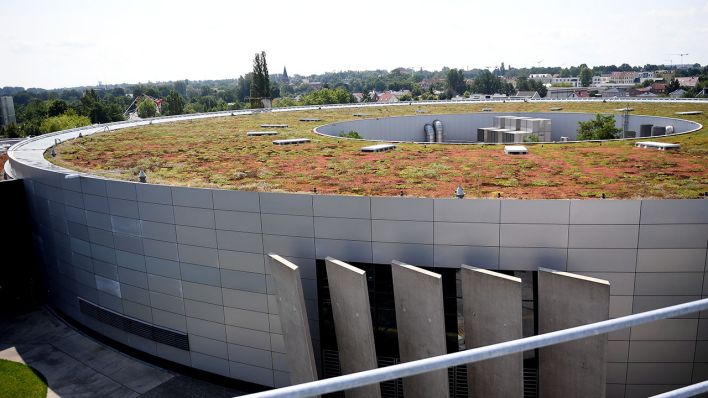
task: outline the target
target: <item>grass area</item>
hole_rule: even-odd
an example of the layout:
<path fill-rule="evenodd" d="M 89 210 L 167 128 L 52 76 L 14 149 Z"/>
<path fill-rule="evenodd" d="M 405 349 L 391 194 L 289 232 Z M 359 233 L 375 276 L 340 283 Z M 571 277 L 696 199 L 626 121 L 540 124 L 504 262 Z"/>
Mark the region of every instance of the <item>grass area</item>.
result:
<path fill-rule="evenodd" d="M 470 197 L 541 198 L 588 198 L 605 196 L 611 198 L 696 198 L 708 190 L 708 129 L 687 135 L 657 139 L 682 144 L 678 152 L 636 149 L 631 141 L 605 143 L 557 144 L 533 145 L 528 156 L 511 157 L 503 155 L 502 146 L 399 144 L 395 151 L 364 154 L 358 149 L 370 143 L 318 136 L 311 132 L 316 125 L 351 119 L 354 113 L 364 112 L 373 117 L 415 115 L 418 109 L 432 114 L 478 112 L 490 106 L 495 112 L 546 112 L 553 107 L 563 107 L 563 112 L 616 113 L 613 109 L 625 107 L 620 103 L 546 103 L 451 104 L 426 106 L 403 106 L 357 109 L 316 110 L 303 112 L 267 113 L 145 126 L 98 134 L 63 143 L 58 148 L 58 157 L 49 160 L 62 166 L 112 178 L 135 180 L 140 169 L 145 169 L 150 183 L 262 191 L 309 192 L 316 188 L 318 193 L 362 195 L 400 195 L 423 197 L 452 197 L 455 187 L 462 185 Z M 631 103 L 635 114 L 676 117 L 676 111 L 702 110 L 702 115 L 680 116 L 708 126 L 708 104 Z M 268 123 L 288 124 L 290 128 L 282 129 L 278 138 L 308 137 L 313 143 L 297 146 L 275 146 L 271 144 L 273 137 L 246 137 L 246 131 L 263 129 L 258 126 Z M 321 118 L 319 123 L 299 122 L 302 117 Z"/>
<path fill-rule="evenodd" d="M 29 367 L 23 364 L 6 360 L 0 359 L 0 396 L 7 398 L 45 398 L 47 394 L 47 386 L 41 375 Z"/>

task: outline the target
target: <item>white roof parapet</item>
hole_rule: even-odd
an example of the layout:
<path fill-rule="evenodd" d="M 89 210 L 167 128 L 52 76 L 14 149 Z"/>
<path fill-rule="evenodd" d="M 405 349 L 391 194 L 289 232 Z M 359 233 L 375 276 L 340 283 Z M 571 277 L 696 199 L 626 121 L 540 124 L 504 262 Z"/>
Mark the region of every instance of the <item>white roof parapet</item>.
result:
<path fill-rule="evenodd" d="M 375 145 L 363 147 L 361 149 L 362 152 L 377 152 L 388 151 L 393 150 L 397 146 L 393 144 L 378 144 L 376 145 Z"/>
<path fill-rule="evenodd" d="M 504 149 L 505 154 L 510 155 L 519 155 L 528 154 L 528 150 L 527 147 L 518 145 L 511 145 L 509 146 L 505 146 Z"/>
<path fill-rule="evenodd" d="M 288 139 L 276 140 L 272 141 L 273 144 L 278 145 L 293 145 L 298 144 L 309 143 L 311 139 L 303 138 L 294 138 L 292 139 Z"/>
<path fill-rule="evenodd" d="M 680 149 L 680 144 L 672 143 L 656 142 L 648 141 L 635 142 L 635 147 L 642 148 L 653 148 L 659 150 L 675 150 Z"/>

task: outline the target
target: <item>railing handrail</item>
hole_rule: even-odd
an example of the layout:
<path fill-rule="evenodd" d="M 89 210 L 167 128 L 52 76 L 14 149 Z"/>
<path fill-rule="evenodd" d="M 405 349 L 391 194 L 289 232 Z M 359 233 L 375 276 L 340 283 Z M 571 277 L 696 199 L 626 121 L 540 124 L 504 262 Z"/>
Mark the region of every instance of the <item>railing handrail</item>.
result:
<path fill-rule="evenodd" d="M 636 326 L 663 319 L 680 316 L 708 309 L 708 298 L 631 315 L 510 341 L 448 354 L 408 362 L 296 385 L 243 396 L 251 398 L 304 398 L 363 386 L 415 375 L 494 358 L 607 333 Z"/>

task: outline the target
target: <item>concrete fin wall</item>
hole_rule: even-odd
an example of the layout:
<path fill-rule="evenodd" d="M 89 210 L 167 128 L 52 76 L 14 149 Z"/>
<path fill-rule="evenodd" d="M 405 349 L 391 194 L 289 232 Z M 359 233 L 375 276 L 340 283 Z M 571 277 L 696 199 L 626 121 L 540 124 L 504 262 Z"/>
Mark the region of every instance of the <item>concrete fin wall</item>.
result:
<path fill-rule="evenodd" d="M 392 276 L 400 358 L 404 362 L 446 354 L 442 280 L 441 275 L 397 261 L 392 261 Z M 449 397 L 447 370 L 440 370 L 403 379 L 404 394 L 406 398 Z"/>
<path fill-rule="evenodd" d="M 606 365 L 607 349 L 607 334 L 539 349 L 539 396 L 546 398 L 567 397 L 589 398 L 605 397 L 607 373 Z M 609 318 L 610 283 L 606 281 L 565 272 L 561 272 L 540 268 L 538 275 L 538 325 L 540 334 L 605 320 Z"/>
<path fill-rule="evenodd" d="M 522 288 L 521 279 L 491 271 L 464 265 L 461 268 L 461 282 L 463 297 L 463 310 L 465 333 L 465 348 L 470 349 L 522 338 Z M 467 365 L 470 397 L 523 397 L 523 354 L 520 353 Z"/>
<path fill-rule="evenodd" d="M 269 253 L 268 258 L 276 290 L 277 303 L 287 354 L 287 361 L 292 384 L 298 384 L 317 380 L 317 371 L 305 304 L 299 269 L 295 264 L 273 253 Z"/>
<path fill-rule="evenodd" d="M 376 368 L 377 363 L 369 297 L 365 271 L 333 258 L 327 257 L 325 261 L 337 341 L 342 374 L 348 374 Z M 359 388 L 345 391 L 345 397 L 350 398 L 376 398 L 381 396 L 379 384 L 375 384 Z"/>

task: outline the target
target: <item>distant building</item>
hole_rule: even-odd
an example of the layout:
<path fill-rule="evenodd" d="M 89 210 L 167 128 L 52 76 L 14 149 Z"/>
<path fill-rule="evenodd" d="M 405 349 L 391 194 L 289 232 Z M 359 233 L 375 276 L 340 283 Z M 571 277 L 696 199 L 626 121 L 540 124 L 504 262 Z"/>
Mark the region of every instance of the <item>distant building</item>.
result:
<path fill-rule="evenodd" d="M 551 84 L 553 77 L 551 74 L 530 74 L 528 78 L 529 80 L 533 80 L 540 81 L 544 84 Z"/>
<path fill-rule="evenodd" d="M 550 83 L 553 85 L 568 85 L 571 87 L 581 87 L 581 83 L 579 78 L 577 77 L 552 77 Z"/>
<path fill-rule="evenodd" d="M 356 92 L 358 93 L 353 93 L 352 95 L 356 100 L 356 102 L 362 102 L 364 98 L 364 94 L 360 92 Z"/>
<path fill-rule="evenodd" d="M 674 91 L 670 93 L 669 92 L 669 96 L 673 98 L 682 98 L 686 92 L 686 90 L 682 89 L 678 89 Z"/>
<path fill-rule="evenodd" d="M 699 79 L 696 75 L 695 77 L 677 77 L 676 79 L 679 83 L 680 86 L 685 87 L 696 87 L 699 81 Z"/>
<path fill-rule="evenodd" d="M 534 99 L 541 98 L 538 92 L 536 91 L 519 91 L 516 93 L 516 97 L 518 97 L 528 99 Z"/>
<path fill-rule="evenodd" d="M 0 127 L 4 127 L 12 124 L 16 124 L 16 118 L 13 97 L 11 96 L 4 96 L 0 98 Z"/>
<path fill-rule="evenodd" d="M 385 103 L 389 103 L 398 102 L 400 101 L 398 96 L 394 93 L 389 91 L 390 92 L 384 92 L 379 95 L 378 96 L 377 102 Z"/>

